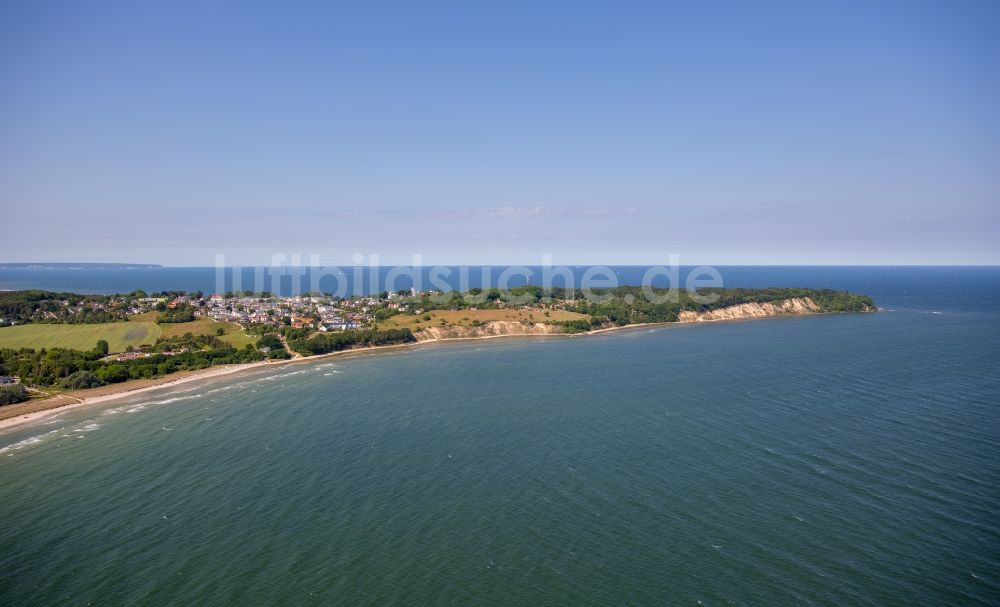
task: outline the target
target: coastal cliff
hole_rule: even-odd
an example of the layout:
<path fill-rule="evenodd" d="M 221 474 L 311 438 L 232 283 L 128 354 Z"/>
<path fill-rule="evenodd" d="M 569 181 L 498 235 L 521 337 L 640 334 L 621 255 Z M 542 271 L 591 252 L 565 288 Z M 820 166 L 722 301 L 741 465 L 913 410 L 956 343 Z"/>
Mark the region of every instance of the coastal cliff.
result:
<path fill-rule="evenodd" d="M 728 320 L 740 320 L 781 316 L 818 314 L 825 312 L 824 308 L 808 297 L 798 297 L 773 302 L 745 303 L 700 312 L 690 311 L 681 311 L 676 322 L 689 323 Z M 567 333 L 562 325 L 553 323 L 506 321 L 490 321 L 477 326 L 461 326 L 455 325 L 420 328 L 412 332 L 417 342 L 422 342 L 461 339 L 508 336 L 550 335 Z"/>
<path fill-rule="evenodd" d="M 565 333 L 560 325 L 537 322 L 533 323 L 514 321 L 491 321 L 478 326 L 456 326 L 426 327 L 413 332 L 414 336 L 418 342 L 435 341 L 451 339 L 461 339 L 524 335 L 547 335 Z"/>
<path fill-rule="evenodd" d="M 748 319 L 787 315 L 804 315 L 820 313 L 824 310 L 810 298 L 802 297 L 773 302 L 755 303 L 745 303 L 702 312 L 682 311 L 679 315 L 679 322 L 704 322 L 708 321 Z"/>

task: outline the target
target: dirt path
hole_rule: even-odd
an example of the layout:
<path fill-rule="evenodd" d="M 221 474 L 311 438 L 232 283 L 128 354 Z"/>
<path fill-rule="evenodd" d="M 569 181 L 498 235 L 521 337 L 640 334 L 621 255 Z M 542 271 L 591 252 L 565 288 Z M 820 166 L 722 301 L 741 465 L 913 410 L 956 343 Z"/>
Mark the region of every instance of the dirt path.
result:
<path fill-rule="evenodd" d="M 304 358 L 301 354 L 295 351 L 290 348 L 284 335 L 279 334 L 279 338 L 285 350 L 289 353 L 293 360 L 295 359 Z"/>

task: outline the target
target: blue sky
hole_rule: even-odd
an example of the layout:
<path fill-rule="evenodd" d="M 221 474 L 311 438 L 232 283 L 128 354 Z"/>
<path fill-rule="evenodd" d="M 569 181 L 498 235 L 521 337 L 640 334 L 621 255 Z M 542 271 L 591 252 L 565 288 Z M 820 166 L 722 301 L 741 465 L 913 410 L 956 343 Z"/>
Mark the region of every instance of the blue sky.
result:
<path fill-rule="evenodd" d="M 602 3 L 386 4 L 185 3 L 4 3 L 0 8 L 0 206 L 4 219 L 0 261 L 112 261 L 211 266 L 218 252 L 234 264 L 268 263 L 274 253 L 320 254 L 324 263 L 347 263 L 354 253 L 377 254 L 386 263 L 408 262 L 416 252 L 429 264 L 539 263 L 546 253 L 557 263 L 665 263 L 675 253 L 683 263 L 790 264 L 1000 263 L 1000 4 L 993 2 L 906 2 Z"/>

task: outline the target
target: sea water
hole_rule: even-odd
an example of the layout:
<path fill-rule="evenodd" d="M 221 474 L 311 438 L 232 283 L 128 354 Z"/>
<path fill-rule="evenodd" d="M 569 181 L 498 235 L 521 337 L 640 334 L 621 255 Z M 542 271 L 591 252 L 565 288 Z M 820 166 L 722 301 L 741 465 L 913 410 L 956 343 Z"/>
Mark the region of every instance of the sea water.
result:
<path fill-rule="evenodd" d="M 0 435 L 0 605 L 98 604 L 213 605 L 383 604 L 996 605 L 1000 598 L 1000 272 L 990 268 L 884 269 L 757 269 L 743 277 L 749 286 L 790 283 L 853 289 L 873 295 L 883 312 L 631 329 L 595 336 L 498 339 L 435 345 L 276 367 L 82 407 Z"/>

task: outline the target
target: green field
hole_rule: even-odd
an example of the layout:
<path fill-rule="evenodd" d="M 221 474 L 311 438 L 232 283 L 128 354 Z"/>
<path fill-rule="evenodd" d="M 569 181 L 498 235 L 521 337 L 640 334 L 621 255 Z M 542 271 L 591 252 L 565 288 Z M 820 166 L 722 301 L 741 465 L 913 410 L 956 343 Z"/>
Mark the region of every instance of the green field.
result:
<path fill-rule="evenodd" d="M 0 328 L 0 347 L 11 348 L 53 348 L 58 347 L 79 350 L 90 350 L 94 348 L 97 341 L 103 339 L 107 341 L 111 352 L 120 352 L 131 346 L 154 343 L 161 334 L 160 327 L 151 322 L 132 322 L 89 324 L 31 324 Z"/>
<path fill-rule="evenodd" d="M 108 341 L 110 352 L 123 352 L 127 347 L 154 343 L 159 337 L 170 338 L 190 332 L 195 335 L 216 335 L 217 329 L 222 328 L 225 334 L 219 338 L 238 348 L 254 343 L 257 338 L 246 334 L 239 325 L 202 318 L 186 323 L 171 323 L 157 324 L 151 321 L 155 314 L 136 316 L 128 322 L 89 324 L 31 324 L 0 328 L 0 348 L 54 348 L 58 347 L 85 351 L 93 349 L 100 338 Z"/>
<path fill-rule="evenodd" d="M 189 322 L 181 323 L 166 323 L 158 324 L 163 338 L 179 337 L 189 332 L 195 335 L 216 335 L 219 328 L 223 329 L 224 334 L 219 338 L 237 348 L 242 348 L 246 345 L 255 343 L 259 337 L 247 335 L 241 326 L 232 323 L 224 322 L 202 317 Z M 157 314 L 154 312 L 132 317 L 132 321 L 153 321 Z"/>

